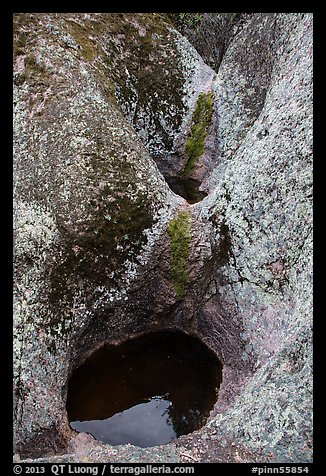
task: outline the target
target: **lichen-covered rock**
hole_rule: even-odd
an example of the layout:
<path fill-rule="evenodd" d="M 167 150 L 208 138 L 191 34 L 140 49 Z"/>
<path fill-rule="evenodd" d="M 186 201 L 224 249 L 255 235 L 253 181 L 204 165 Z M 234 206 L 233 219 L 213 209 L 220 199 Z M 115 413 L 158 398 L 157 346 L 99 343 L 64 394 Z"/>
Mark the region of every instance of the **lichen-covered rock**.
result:
<path fill-rule="evenodd" d="M 167 15 L 174 26 L 188 39 L 208 65 L 217 72 L 224 55 L 231 40 L 240 30 L 247 21 L 250 14 L 238 13 L 172 13 Z"/>
<path fill-rule="evenodd" d="M 211 423 L 219 432 L 230 433 L 256 448 L 268 447 L 276 453 L 275 459 L 279 461 L 308 461 L 312 442 L 311 387 L 312 265 L 312 149 L 312 28 L 311 15 L 277 15 L 277 23 L 282 26 L 283 34 L 276 49 L 272 75 L 262 110 L 234 155 L 227 162 L 223 176 L 213 175 L 216 185 L 214 190 L 198 208 L 199 216 L 224 222 L 230 241 L 227 261 L 218 271 L 218 290 L 222 307 L 236 304 L 236 313 L 243 326 L 242 337 L 246 344 L 242 359 L 249 362 L 253 356 L 257 370 L 245 390 L 241 391 L 234 407 Z M 220 69 L 223 75 L 232 65 L 225 54 Z"/>
<path fill-rule="evenodd" d="M 47 16 L 29 15 L 20 20 L 20 31 L 27 35 L 24 47 L 15 58 L 15 94 L 14 137 L 15 179 L 14 183 L 15 257 L 15 374 L 16 442 L 19 450 L 29 438 L 41 436 L 38 444 L 34 444 L 36 453 L 56 446 L 43 436 L 47 432 L 63 432 L 65 411 L 60 389 L 64 388 L 69 370 L 71 339 L 81 332 L 93 316 L 114 303 L 128 301 L 127 291 L 137 275 L 138 269 L 149 260 L 151 249 L 162 233 L 182 199 L 172 194 L 132 127 L 128 124 L 115 101 L 107 98 L 101 81 L 78 48 L 68 47 L 62 37 L 70 39 L 61 22 L 73 21 L 66 16 Z"/>
<path fill-rule="evenodd" d="M 312 403 L 311 398 L 312 228 L 312 14 L 252 14 L 218 17 L 225 27 L 215 52 L 218 60 L 216 71 L 207 66 L 191 44 L 160 14 L 91 14 L 15 14 L 14 79 L 14 282 L 14 404 L 15 453 L 45 461 L 190 462 L 248 461 L 311 462 Z M 70 372 L 106 341 L 117 342 L 150 330 L 177 328 L 202 338 L 223 362 L 223 380 L 218 401 L 205 427 L 166 446 L 142 449 L 128 445 L 114 448 L 71 431 L 64 406 Z M 191 175 L 210 193 L 204 200 L 191 206 L 169 189 L 150 154 L 165 172 L 181 173 L 187 163 L 186 146 L 200 92 L 215 98 L 211 121 L 203 129 L 206 135 Z M 207 43 L 207 53 L 214 51 L 214 45 Z M 184 216 L 183 227 L 176 226 Z"/>

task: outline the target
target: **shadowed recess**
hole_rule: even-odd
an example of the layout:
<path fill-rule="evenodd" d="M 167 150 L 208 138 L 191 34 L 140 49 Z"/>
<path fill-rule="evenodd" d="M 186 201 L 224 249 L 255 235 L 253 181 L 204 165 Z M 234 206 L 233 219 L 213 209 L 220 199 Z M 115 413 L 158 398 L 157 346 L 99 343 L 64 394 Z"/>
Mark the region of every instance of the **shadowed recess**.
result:
<path fill-rule="evenodd" d="M 215 356 L 200 340 L 180 332 L 166 331 L 144 335 L 125 342 L 118 346 L 106 345 L 93 354 L 86 362 L 74 371 L 69 382 L 67 401 L 67 410 L 71 427 L 77 431 L 90 433 L 98 440 L 114 445 L 130 443 L 142 447 L 146 447 L 164 444 L 181 435 L 191 433 L 204 425 L 217 399 L 222 376 L 222 366 Z"/>
<path fill-rule="evenodd" d="M 191 178 L 185 177 L 180 177 L 174 176 L 176 177 L 166 177 L 166 181 L 173 192 L 185 199 L 189 204 L 193 204 L 199 202 L 204 199 L 207 195 L 207 193 L 199 190 L 200 183 L 195 180 Z"/>

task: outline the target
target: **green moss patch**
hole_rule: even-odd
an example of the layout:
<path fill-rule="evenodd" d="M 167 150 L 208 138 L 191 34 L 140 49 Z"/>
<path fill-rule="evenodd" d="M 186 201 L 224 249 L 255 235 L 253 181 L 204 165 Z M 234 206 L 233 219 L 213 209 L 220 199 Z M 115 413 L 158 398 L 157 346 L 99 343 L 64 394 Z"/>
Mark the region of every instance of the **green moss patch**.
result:
<path fill-rule="evenodd" d="M 198 31 L 203 20 L 203 13 L 167 13 L 165 14 L 171 24 L 182 32 L 189 28 Z"/>
<path fill-rule="evenodd" d="M 29 22 L 26 20 L 27 14 L 14 14 L 13 19 L 13 52 L 15 56 L 20 55 L 25 53 L 25 49 L 28 39 L 30 42 L 30 31 L 25 31 L 24 27 L 24 23 Z"/>
<path fill-rule="evenodd" d="M 90 37 L 89 33 L 91 30 L 70 19 L 66 19 L 66 26 L 67 30 L 71 35 L 79 46 L 80 48 L 80 53 L 83 59 L 88 62 L 93 60 L 99 55 L 103 54 L 102 50 L 99 47 L 98 42 L 94 39 Z"/>
<path fill-rule="evenodd" d="M 191 232 L 190 212 L 180 212 L 169 224 L 168 231 L 170 238 L 171 264 L 171 275 L 173 279 L 176 292 L 178 297 L 181 298 L 185 296 L 189 285 L 189 278 L 187 265 L 190 252 Z"/>
<path fill-rule="evenodd" d="M 211 123 L 214 103 L 214 96 L 212 91 L 205 93 L 200 93 L 197 101 L 195 110 L 192 116 L 192 121 L 188 139 L 187 140 L 185 148 L 186 155 L 188 158 L 184 171 L 184 175 L 189 175 L 195 165 L 197 159 L 203 154 L 204 150 L 208 127 Z"/>
<path fill-rule="evenodd" d="M 83 289 L 89 289 L 87 303 L 91 305 L 96 296 L 89 291 L 98 286 L 103 286 L 107 288 L 120 286 L 125 270 L 123 265 L 126 260 L 137 262 L 141 249 L 147 242 L 147 237 L 143 230 L 153 227 L 153 220 L 151 206 L 146 190 L 138 190 L 141 180 L 137 182 L 135 170 L 128 161 L 122 158 L 110 157 L 101 157 L 94 154 L 89 157 L 87 177 L 90 181 L 91 187 L 96 185 L 101 177 L 106 177 L 107 185 L 94 190 L 86 201 L 85 206 L 88 211 L 88 216 L 83 223 L 79 225 L 79 231 L 75 232 L 67 228 L 63 223 L 58 225 L 62 238 L 61 260 L 54 266 L 50 277 L 51 283 L 50 302 L 58 308 L 58 302 L 70 302 L 78 287 L 78 280 L 83 283 Z"/>

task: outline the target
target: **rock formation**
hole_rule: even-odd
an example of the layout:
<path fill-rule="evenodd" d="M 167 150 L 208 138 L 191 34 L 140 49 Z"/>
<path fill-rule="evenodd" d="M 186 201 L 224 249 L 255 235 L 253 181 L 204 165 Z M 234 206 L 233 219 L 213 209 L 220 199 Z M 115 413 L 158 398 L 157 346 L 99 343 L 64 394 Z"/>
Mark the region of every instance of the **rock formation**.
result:
<path fill-rule="evenodd" d="M 14 435 L 14 453 L 40 461 L 197 462 L 310 462 L 312 456 L 312 14 L 204 14 L 194 35 L 190 26 L 181 34 L 172 18 L 163 14 L 33 14 L 14 15 Z M 205 427 L 164 446 L 143 449 L 130 446 L 111 447 L 70 429 L 65 406 L 68 380 L 72 370 L 100 346 L 154 330 L 175 328 L 196 336 L 205 341 L 223 363 L 223 380 L 218 401 Z M 163 177 L 191 177 L 208 196 L 193 205 L 171 191 Z M 182 245 L 172 248 L 173 239 Z M 208 36 L 204 32 L 214 24 Z"/>

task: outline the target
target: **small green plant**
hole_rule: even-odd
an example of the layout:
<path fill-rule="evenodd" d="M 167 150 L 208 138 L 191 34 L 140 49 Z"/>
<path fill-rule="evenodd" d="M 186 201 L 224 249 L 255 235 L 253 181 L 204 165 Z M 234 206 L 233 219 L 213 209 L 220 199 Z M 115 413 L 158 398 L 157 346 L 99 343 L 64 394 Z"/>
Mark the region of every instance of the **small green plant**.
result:
<path fill-rule="evenodd" d="M 180 13 L 178 14 L 179 18 L 179 22 L 183 25 L 187 27 L 194 27 L 198 32 L 198 30 L 203 18 L 203 14 L 199 13 Z"/>
<path fill-rule="evenodd" d="M 185 148 L 186 154 L 188 158 L 184 171 L 184 175 L 188 175 L 194 167 L 196 160 L 203 154 L 204 150 L 208 127 L 211 123 L 214 103 L 214 96 L 212 91 L 205 93 L 200 93 L 197 101 L 195 110 L 193 114 L 189 136 Z"/>
<path fill-rule="evenodd" d="M 171 275 L 174 282 L 176 293 L 179 298 L 183 298 L 187 291 L 189 284 L 189 278 L 187 265 L 190 252 L 191 232 L 190 212 L 179 212 L 173 220 L 169 223 L 168 232 L 170 236 L 171 264 Z"/>

